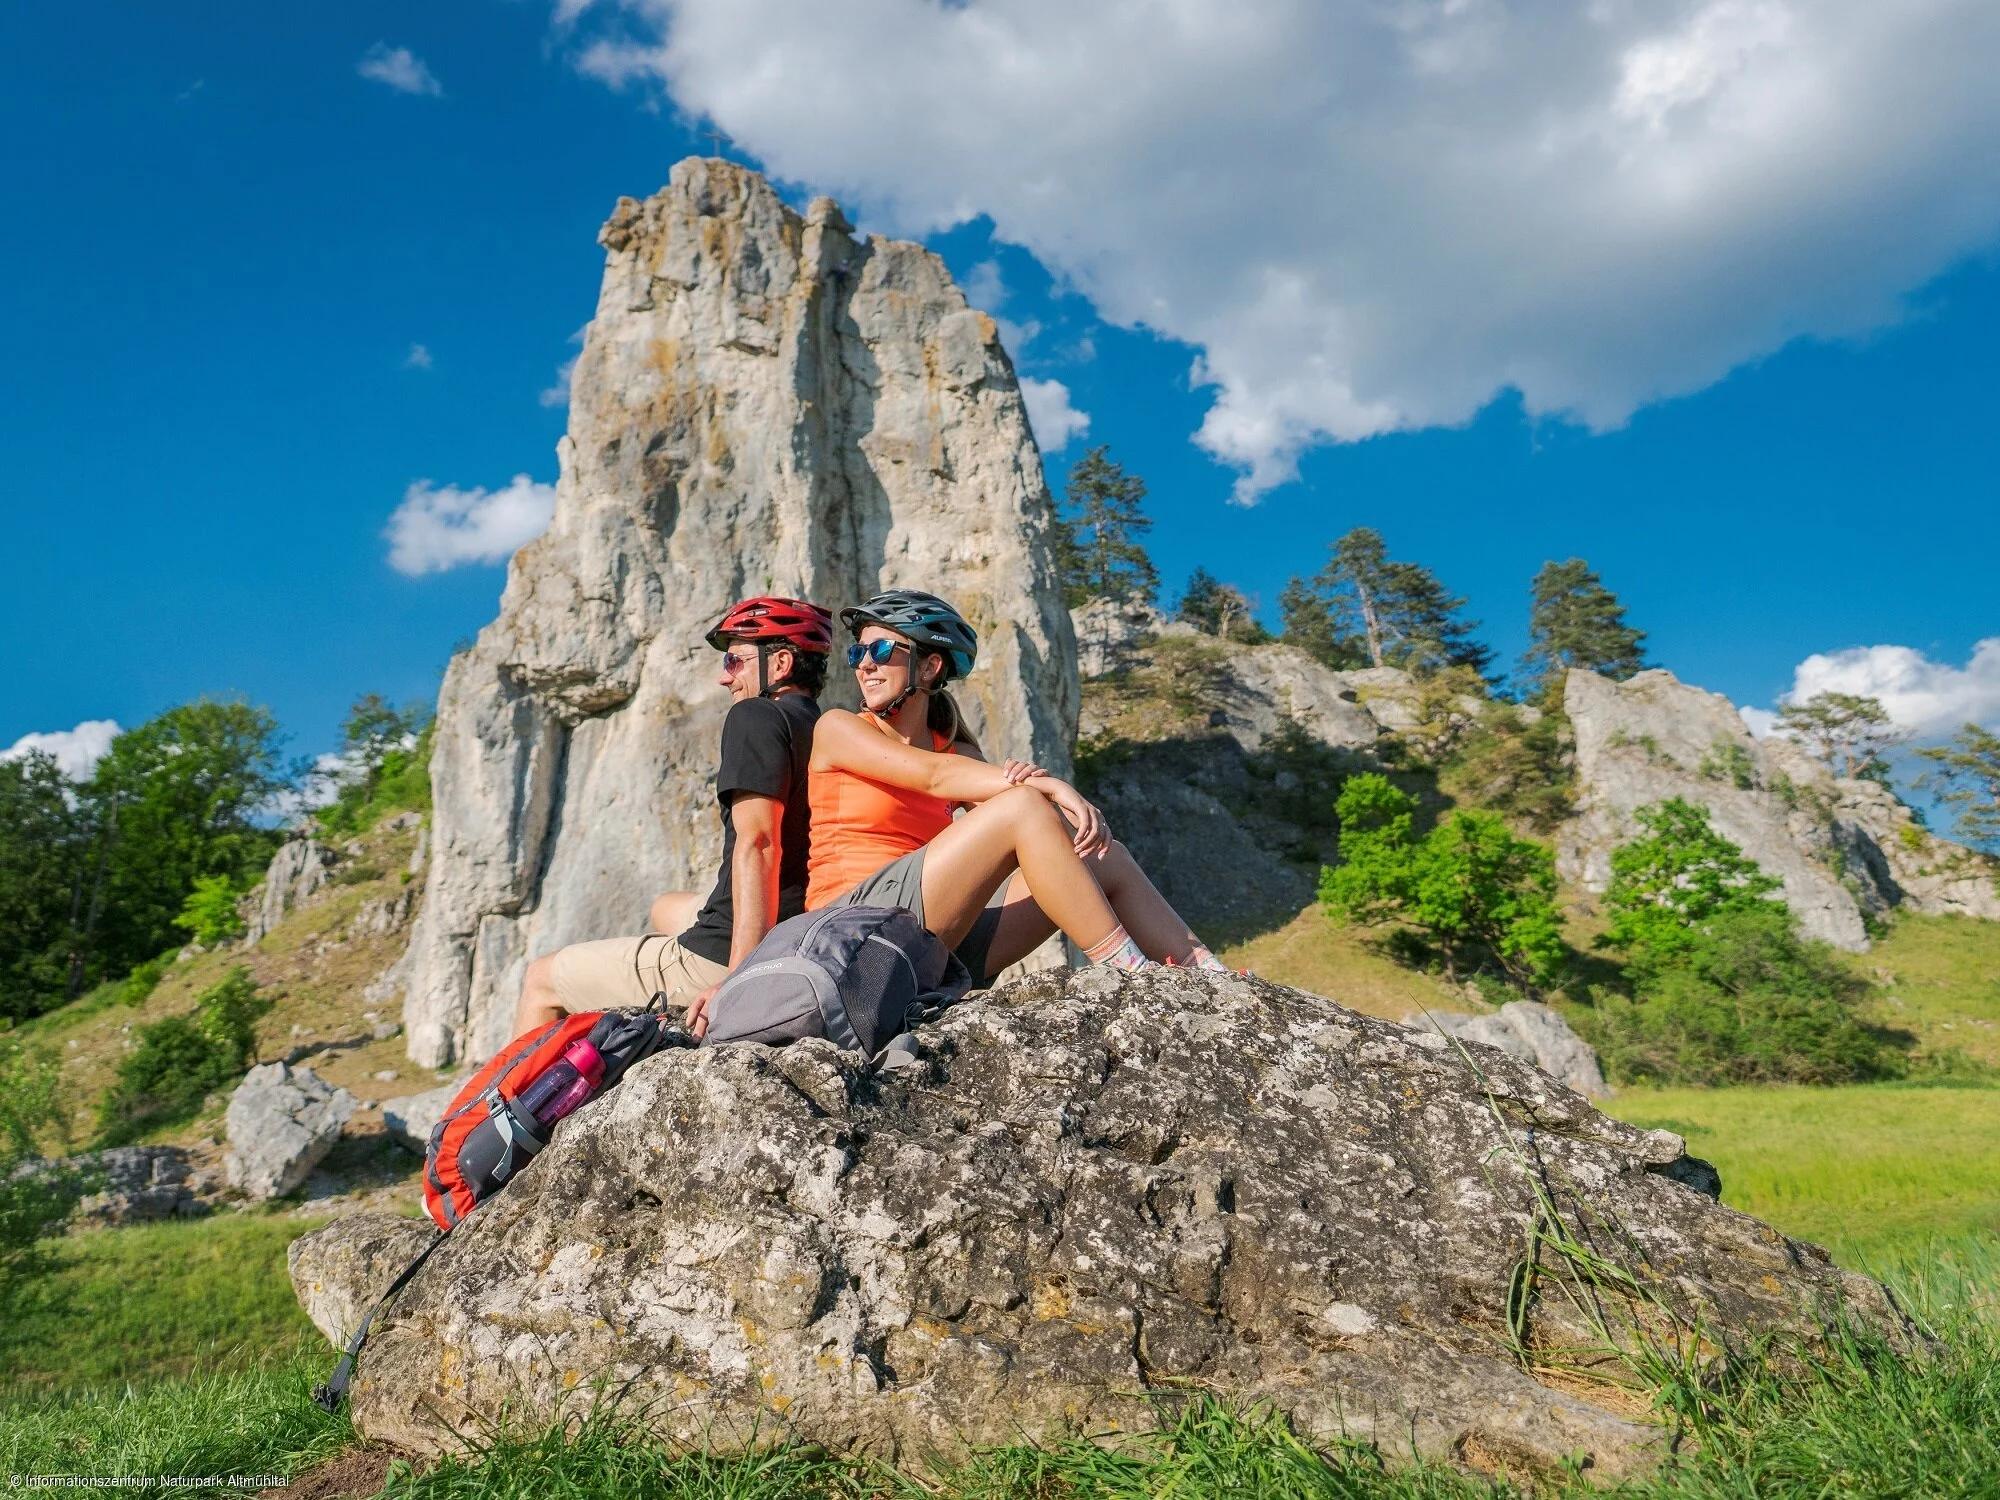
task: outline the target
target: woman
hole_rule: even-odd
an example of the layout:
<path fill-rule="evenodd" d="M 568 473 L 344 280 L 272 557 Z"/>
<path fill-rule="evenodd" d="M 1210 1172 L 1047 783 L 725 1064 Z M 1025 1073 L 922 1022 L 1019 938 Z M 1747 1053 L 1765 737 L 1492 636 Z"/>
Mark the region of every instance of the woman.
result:
<path fill-rule="evenodd" d="M 1059 926 L 1093 962 L 1133 969 L 1163 962 L 1222 969 L 1108 830 L 1100 811 L 1067 783 L 1028 763 L 986 764 L 944 687 L 972 670 L 977 636 L 955 609 L 934 595 L 899 589 L 841 613 L 858 640 L 848 651 L 865 708 L 860 714 L 828 709 L 818 721 L 809 767 L 812 843 L 806 898 L 807 910 L 841 903 L 903 907 L 958 953 L 979 985 L 1034 950 Z"/>

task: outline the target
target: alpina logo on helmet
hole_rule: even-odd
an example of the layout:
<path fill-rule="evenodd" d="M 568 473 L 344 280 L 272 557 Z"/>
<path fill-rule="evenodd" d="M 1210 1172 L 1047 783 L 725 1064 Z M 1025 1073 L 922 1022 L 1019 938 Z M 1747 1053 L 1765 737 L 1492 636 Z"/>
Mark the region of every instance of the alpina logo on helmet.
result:
<path fill-rule="evenodd" d="M 862 605 L 842 610 L 841 621 L 857 634 L 868 624 L 879 625 L 904 636 L 917 646 L 930 648 L 943 656 L 947 665 L 943 681 L 965 678 L 972 670 L 977 659 L 978 636 L 957 609 L 936 595 L 914 590 L 892 590 L 877 595 Z"/>

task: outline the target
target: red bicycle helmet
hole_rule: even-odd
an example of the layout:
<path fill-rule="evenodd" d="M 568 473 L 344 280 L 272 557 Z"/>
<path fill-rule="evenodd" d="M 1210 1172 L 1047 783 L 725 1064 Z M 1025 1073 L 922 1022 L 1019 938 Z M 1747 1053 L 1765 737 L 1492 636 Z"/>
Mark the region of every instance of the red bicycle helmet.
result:
<path fill-rule="evenodd" d="M 705 638 L 714 649 L 725 650 L 729 641 L 736 640 L 772 645 L 788 645 L 803 653 L 825 655 L 831 652 L 833 619 L 830 611 L 807 601 L 776 596 L 758 596 L 734 603 Z"/>

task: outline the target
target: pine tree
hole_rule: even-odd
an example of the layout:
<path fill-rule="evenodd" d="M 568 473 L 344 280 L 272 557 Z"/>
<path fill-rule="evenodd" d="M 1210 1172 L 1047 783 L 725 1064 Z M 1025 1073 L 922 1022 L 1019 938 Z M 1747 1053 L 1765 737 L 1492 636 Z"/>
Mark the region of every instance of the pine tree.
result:
<path fill-rule="evenodd" d="M 1573 558 L 1561 563 L 1545 562 L 1531 584 L 1530 648 L 1521 659 L 1519 672 L 1543 695 L 1559 689 L 1566 670 L 1580 667 L 1621 681 L 1644 669 L 1643 633 L 1626 624 L 1624 607 L 1583 559 Z"/>
<path fill-rule="evenodd" d="M 1231 640 L 1269 639 L 1252 617 L 1250 602 L 1240 590 L 1217 579 L 1204 568 L 1198 566 L 1189 578 L 1176 611 L 1176 618 L 1207 634 Z"/>
<path fill-rule="evenodd" d="M 1907 732 L 1897 728 L 1880 702 L 1875 698 L 1825 691 L 1803 703 L 1783 706 L 1778 713 L 1778 730 L 1807 744 L 1821 761 L 1841 776 L 1886 780 L 1887 766 L 1883 753 L 1907 737 Z"/>
<path fill-rule="evenodd" d="M 1151 603 L 1158 592 L 1158 574 L 1139 537 L 1153 526 L 1141 509 L 1146 493 L 1145 482 L 1108 458 L 1108 446 L 1099 446 L 1089 450 L 1070 472 L 1065 497 L 1068 514 L 1058 520 L 1055 538 L 1056 561 L 1070 608 L 1077 608 L 1095 596 L 1122 602 Z"/>
<path fill-rule="evenodd" d="M 1939 800 L 1956 808 L 1957 831 L 1968 843 L 2000 852 L 2000 735 L 1972 723 L 1965 723 L 1948 745 L 1916 750 L 1916 754 L 1939 768 L 1921 776 L 1918 785 L 1937 793 Z"/>
<path fill-rule="evenodd" d="M 1294 576 L 1279 595 L 1282 640 L 1301 649 L 1325 666 L 1337 670 L 1355 670 L 1369 665 L 1365 642 L 1349 636 L 1337 635 L 1327 602 L 1311 580 Z"/>
<path fill-rule="evenodd" d="M 1459 618 L 1466 601 L 1450 595 L 1433 573 L 1422 565 L 1390 559 L 1382 536 L 1372 528 L 1358 526 L 1332 544 L 1328 562 L 1310 581 L 1294 578 L 1281 598 L 1287 637 L 1330 664 L 1350 654 L 1371 666 L 1392 665 L 1424 673 L 1461 665 L 1483 674 L 1492 659 L 1492 651 L 1472 638 L 1479 622 Z"/>

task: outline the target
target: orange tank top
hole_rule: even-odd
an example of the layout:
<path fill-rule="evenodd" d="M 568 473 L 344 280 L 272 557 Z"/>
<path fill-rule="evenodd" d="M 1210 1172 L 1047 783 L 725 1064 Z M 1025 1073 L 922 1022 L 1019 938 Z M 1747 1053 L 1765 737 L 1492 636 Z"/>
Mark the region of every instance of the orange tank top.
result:
<path fill-rule="evenodd" d="M 843 769 L 811 770 L 807 791 L 811 814 L 811 838 L 805 906 L 809 911 L 827 904 L 888 863 L 923 846 L 951 824 L 953 804 L 929 794 L 884 784 Z M 952 740 L 932 729 L 933 751 L 952 754 Z M 865 712 L 861 718 L 886 734 L 893 733 L 883 721 Z"/>

